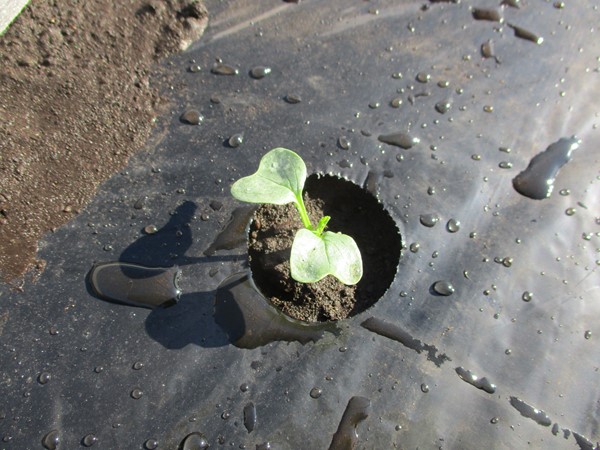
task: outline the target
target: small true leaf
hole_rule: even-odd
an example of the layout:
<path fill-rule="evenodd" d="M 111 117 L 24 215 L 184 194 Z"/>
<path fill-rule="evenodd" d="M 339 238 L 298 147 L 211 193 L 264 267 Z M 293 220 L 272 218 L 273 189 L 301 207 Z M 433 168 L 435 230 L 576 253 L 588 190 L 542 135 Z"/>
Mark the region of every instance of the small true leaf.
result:
<path fill-rule="evenodd" d="M 292 277 L 297 281 L 307 283 L 312 283 L 320 280 L 330 274 L 337 278 L 343 283 L 349 285 L 355 284 L 361 279 L 363 270 L 360 252 L 354 240 L 349 236 L 343 234 L 326 231 L 321 237 L 306 229 L 300 229 L 296 234 L 292 247 L 290 261 Z"/>
<path fill-rule="evenodd" d="M 240 179 L 232 185 L 231 192 L 236 199 L 251 203 L 266 203 L 282 205 L 292 202 L 297 202 L 297 198 L 301 197 L 307 173 L 306 167 L 301 157 L 292 151 L 284 148 L 275 148 L 263 156 L 260 162 L 258 170 L 252 175 Z"/>

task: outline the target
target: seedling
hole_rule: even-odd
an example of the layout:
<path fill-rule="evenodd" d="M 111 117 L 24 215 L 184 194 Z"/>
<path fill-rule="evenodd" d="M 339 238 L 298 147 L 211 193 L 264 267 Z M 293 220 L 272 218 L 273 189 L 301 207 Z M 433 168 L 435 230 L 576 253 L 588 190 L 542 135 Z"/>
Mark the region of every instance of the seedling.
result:
<path fill-rule="evenodd" d="M 304 283 L 315 283 L 330 274 L 349 286 L 358 283 L 363 273 L 361 256 L 357 244 L 350 236 L 325 230 L 331 216 L 323 216 L 316 226 L 312 224 L 303 201 L 302 194 L 307 174 L 306 166 L 302 158 L 293 151 L 283 148 L 275 148 L 262 157 L 257 171 L 252 175 L 240 179 L 231 186 L 231 193 L 236 199 L 251 203 L 266 203 L 279 205 L 294 203 L 305 228 L 299 229 L 296 233 L 292 246 L 290 259 L 291 275 L 296 281 Z"/>

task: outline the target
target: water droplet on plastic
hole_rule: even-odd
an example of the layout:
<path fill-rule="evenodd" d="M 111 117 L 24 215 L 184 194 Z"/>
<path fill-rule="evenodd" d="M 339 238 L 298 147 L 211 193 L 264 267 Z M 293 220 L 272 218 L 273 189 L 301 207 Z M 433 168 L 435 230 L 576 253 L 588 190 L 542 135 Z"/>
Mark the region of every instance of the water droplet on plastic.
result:
<path fill-rule="evenodd" d="M 317 387 L 313 387 L 315 388 L 312 388 L 309 394 L 311 398 L 316 399 L 320 398 L 322 394 L 322 389 Z"/>
<path fill-rule="evenodd" d="M 418 242 L 415 242 L 410 244 L 409 248 L 412 253 L 416 253 L 419 251 L 420 245 Z"/>
<path fill-rule="evenodd" d="M 349 160 L 345 159 L 343 160 L 342 160 L 337 164 L 342 168 L 352 168 L 353 166 L 353 165 Z"/>
<path fill-rule="evenodd" d="M 257 79 L 261 79 L 270 74 L 272 70 L 268 67 L 260 66 L 258 66 L 251 69 L 250 72 L 251 77 Z"/>
<path fill-rule="evenodd" d="M 387 144 L 397 146 L 404 149 L 409 149 L 420 142 L 419 138 L 412 136 L 406 133 L 398 132 L 400 133 L 395 133 L 383 135 L 379 135 L 378 138 L 379 141 Z"/>
<path fill-rule="evenodd" d="M 547 414 L 543 411 L 535 408 L 521 400 L 516 397 L 510 396 L 510 404 L 523 416 L 531 419 L 543 426 L 550 426 L 552 422 Z"/>
<path fill-rule="evenodd" d="M 355 396 L 350 399 L 342 416 L 339 426 L 332 439 L 329 450 L 346 450 L 356 448 L 358 443 L 358 435 L 356 429 L 359 423 L 368 418 L 371 403 L 369 399 L 364 397 Z"/>
<path fill-rule="evenodd" d="M 98 440 L 96 436 L 92 434 L 85 435 L 81 442 L 86 447 L 90 447 L 94 445 L 98 442 Z"/>
<path fill-rule="evenodd" d="M 38 383 L 39 383 L 43 385 L 47 383 L 51 380 L 51 374 L 47 372 L 43 372 L 38 375 Z"/>
<path fill-rule="evenodd" d="M 217 63 L 211 68 L 211 72 L 214 74 L 221 75 L 237 75 L 239 72 L 239 70 L 233 66 L 222 63 Z"/>
<path fill-rule="evenodd" d="M 395 73 L 391 73 L 393 74 L 391 75 L 393 79 L 402 79 L 403 77 L 402 73 L 400 72 L 393 72 Z"/>
<path fill-rule="evenodd" d="M 447 223 L 446 227 L 448 232 L 453 233 L 457 233 L 460 229 L 460 223 L 457 219 L 451 218 Z"/>
<path fill-rule="evenodd" d="M 58 430 L 52 430 L 49 432 L 43 437 L 42 442 L 43 447 L 48 450 L 57 450 L 59 446 L 60 442 L 60 438 Z"/>
<path fill-rule="evenodd" d="M 490 58 L 495 56 L 493 40 L 489 39 L 481 45 L 481 53 L 484 58 Z"/>
<path fill-rule="evenodd" d="M 439 113 L 444 114 L 450 110 L 452 105 L 451 101 L 447 99 L 443 100 L 436 103 L 435 108 Z"/>
<path fill-rule="evenodd" d="M 483 110 L 484 112 L 488 113 L 492 113 L 494 109 L 492 105 L 484 105 Z"/>
<path fill-rule="evenodd" d="M 272 448 L 270 442 L 263 442 L 265 443 L 257 444 L 256 446 L 256 450 L 271 450 Z"/>
<path fill-rule="evenodd" d="M 509 162 L 503 161 L 499 163 L 499 167 L 502 169 L 509 169 L 513 167 L 513 164 Z"/>
<path fill-rule="evenodd" d="M 404 346 L 415 351 L 420 354 L 424 351 L 427 355 L 427 359 L 439 367 L 446 361 L 452 360 L 445 354 L 440 354 L 437 348 L 433 345 L 427 344 L 415 338 L 405 330 L 396 325 L 374 317 L 370 317 L 359 325 L 364 328 L 377 334 L 398 342 Z"/>
<path fill-rule="evenodd" d="M 158 448 L 158 441 L 155 439 L 149 439 L 145 441 L 144 445 L 145 449 L 150 450 L 154 450 Z"/>
<path fill-rule="evenodd" d="M 424 393 L 428 393 L 430 389 L 429 390 L 429 386 L 425 383 L 422 383 L 420 387 L 422 392 Z"/>
<path fill-rule="evenodd" d="M 341 149 L 346 150 L 350 149 L 351 145 L 351 143 L 348 139 L 348 138 L 344 136 L 340 136 L 338 139 L 338 145 Z"/>
<path fill-rule="evenodd" d="M 198 432 L 194 432 L 187 435 L 181 443 L 180 446 L 182 450 L 205 450 L 209 448 L 209 444 L 207 440 L 203 434 Z"/>
<path fill-rule="evenodd" d="M 134 370 L 141 370 L 144 366 L 143 362 L 137 361 L 133 363 L 132 368 Z"/>
<path fill-rule="evenodd" d="M 452 284 L 448 281 L 441 280 L 436 282 L 432 285 L 433 290 L 438 294 L 444 296 L 448 296 L 452 295 L 455 291 L 455 289 Z"/>
<path fill-rule="evenodd" d="M 231 136 L 228 141 L 228 145 L 233 148 L 236 148 L 243 144 L 243 134 L 239 133 L 238 133 Z"/>
<path fill-rule="evenodd" d="M 197 73 L 201 71 L 201 66 L 197 64 L 193 64 L 189 66 L 188 70 L 192 73 Z"/>
<path fill-rule="evenodd" d="M 474 374 L 469 370 L 467 370 L 462 367 L 457 367 L 455 370 L 459 377 L 466 382 L 492 395 L 496 390 L 496 386 L 490 382 L 485 376 L 480 378 Z"/>
<path fill-rule="evenodd" d="M 544 38 L 530 31 L 515 25 L 509 23 L 508 26 L 514 30 L 514 35 L 519 38 L 527 40 L 539 45 L 543 43 Z"/>
<path fill-rule="evenodd" d="M 292 104 L 296 104 L 301 102 L 303 100 L 302 99 L 299 95 L 291 93 L 290 93 L 286 95 L 285 100 L 287 103 Z"/>
<path fill-rule="evenodd" d="M 553 189 L 553 183 L 561 167 L 569 161 L 570 161 L 572 152 L 578 148 L 581 142 L 576 136 L 569 138 L 562 138 L 558 141 L 552 144 L 544 151 L 534 156 L 525 170 L 517 175 L 513 180 L 513 185 L 516 191 L 525 196 L 534 199 L 542 199 L 550 197 Z"/>
<path fill-rule="evenodd" d="M 565 214 L 568 216 L 573 216 L 576 212 L 576 208 L 575 208 L 572 207 L 565 210 Z"/>
<path fill-rule="evenodd" d="M 394 97 L 390 102 L 390 106 L 394 108 L 398 108 L 402 105 L 403 101 L 401 97 Z"/>
<path fill-rule="evenodd" d="M 131 391 L 130 396 L 134 399 L 139 399 L 143 396 L 143 392 L 139 389 L 136 388 Z"/>
<path fill-rule="evenodd" d="M 431 186 L 429 186 L 427 190 L 428 195 L 433 195 L 437 192 L 436 191 L 435 187 Z"/>
<path fill-rule="evenodd" d="M 430 79 L 431 78 L 430 74 L 429 74 L 425 72 L 419 72 L 416 77 L 416 80 L 421 83 L 427 83 Z"/>
<path fill-rule="evenodd" d="M 527 291 L 525 291 L 522 295 L 522 300 L 526 302 L 530 302 L 533 298 L 533 294 L 531 292 Z"/>
<path fill-rule="evenodd" d="M 497 424 L 499 422 L 499 418 L 497 417 L 493 417 L 490 421 L 491 424 Z"/>
<path fill-rule="evenodd" d="M 497 9 L 473 8 L 472 13 L 474 19 L 479 20 L 483 20 L 499 22 L 503 21 L 502 15 L 500 13 Z"/>
<path fill-rule="evenodd" d="M 588 340 L 591 339 L 592 335 L 592 331 L 590 330 L 586 330 L 584 334 L 584 338 Z"/>
<path fill-rule="evenodd" d="M 204 118 L 199 112 L 198 110 L 194 109 L 191 109 L 187 110 L 182 114 L 180 118 L 181 122 L 192 125 L 198 125 L 203 122 Z"/>
<path fill-rule="evenodd" d="M 420 216 L 420 223 L 425 226 L 430 228 L 435 226 L 439 221 L 440 219 L 438 215 L 434 213 L 430 214 L 424 214 Z"/>
<path fill-rule="evenodd" d="M 169 268 L 149 267 L 130 263 L 110 262 L 94 265 L 89 274 L 89 282 L 96 296 L 103 299 L 135 306 L 153 308 L 172 305 L 178 301 L 181 292 L 178 286 L 178 282 L 181 272 L 177 266 Z"/>
<path fill-rule="evenodd" d="M 244 407 L 243 413 L 244 419 L 244 426 L 250 434 L 254 429 L 256 425 L 257 418 L 256 409 L 254 403 L 250 402 Z"/>
<path fill-rule="evenodd" d="M 250 387 L 248 383 L 242 383 L 244 384 L 240 385 L 240 391 L 242 392 L 246 392 L 248 391 Z"/>
<path fill-rule="evenodd" d="M 237 347 L 252 349 L 276 341 L 298 341 L 303 344 L 321 339 L 325 331 L 337 334 L 338 330 L 335 323 L 308 324 L 303 322 L 291 319 L 269 304 L 259 291 L 246 273 L 237 273 L 224 280 L 217 290 L 215 305 L 215 320 L 228 335 L 231 342 Z"/>

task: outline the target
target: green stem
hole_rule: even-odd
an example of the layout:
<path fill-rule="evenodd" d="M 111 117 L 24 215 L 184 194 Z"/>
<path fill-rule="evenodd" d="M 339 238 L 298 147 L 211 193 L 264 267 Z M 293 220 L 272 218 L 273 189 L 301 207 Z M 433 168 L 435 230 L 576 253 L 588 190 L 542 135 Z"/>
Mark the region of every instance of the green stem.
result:
<path fill-rule="evenodd" d="M 296 195 L 296 200 L 295 205 L 301 217 L 304 227 L 311 231 L 315 230 L 314 229 L 311 222 L 307 212 L 302 198 L 302 194 L 298 195 Z"/>

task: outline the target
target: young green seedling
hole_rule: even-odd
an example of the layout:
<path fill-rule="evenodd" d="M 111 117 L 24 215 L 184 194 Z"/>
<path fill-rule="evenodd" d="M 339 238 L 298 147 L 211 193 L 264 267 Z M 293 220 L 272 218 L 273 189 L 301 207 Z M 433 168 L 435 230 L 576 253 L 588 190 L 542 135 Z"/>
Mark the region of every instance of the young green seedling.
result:
<path fill-rule="evenodd" d="M 302 198 L 302 193 L 307 174 L 306 167 L 302 158 L 293 151 L 283 148 L 275 148 L 263 156 L 258 169 L 254 174 L 240 179 L 231 186 L 231 193 L 236 199 L 251 203 L 266 203 L 279 205 L 294 203 L 305 228 L 297 230 L 292 246 L 290 261 L 291 275 L 296 281 L 304 283 L 313 283 L 330 274 L 349 286 L 358 283 L 363 273 L 361 256 L 357 244 L 350 236 L 324 230 L 331 217 L 323 216 L 315 227 L 311 222 Z"/>

